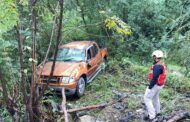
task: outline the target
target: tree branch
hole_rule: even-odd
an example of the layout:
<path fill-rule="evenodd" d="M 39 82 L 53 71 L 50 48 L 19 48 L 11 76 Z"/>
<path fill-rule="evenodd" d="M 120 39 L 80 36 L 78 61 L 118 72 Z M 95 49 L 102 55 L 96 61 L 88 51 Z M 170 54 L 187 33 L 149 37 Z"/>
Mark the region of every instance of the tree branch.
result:
<path fill-rule="evenodd" d="M 121 101 L 127 97 L 127 95 L 125 96 L 120 98 L 120 99 L 113 101 L 112 101 L 108 103 L 97 105 L 93 105 L 80 108 L 72 109 L 67 110 L 68 113 L 70 113 L 82 111 L 87 110 L 100 109 L 107 107 Z M 62 111 L 61 113 L 63 113 Z"/>
<path fill-rule="evenodd" d="M 49 0 L 47 2 L 47 4 L 48 10 L 53 14 L 55 14 L 55 10 L 53 10 L 52 6 L 50 4 Z"/>

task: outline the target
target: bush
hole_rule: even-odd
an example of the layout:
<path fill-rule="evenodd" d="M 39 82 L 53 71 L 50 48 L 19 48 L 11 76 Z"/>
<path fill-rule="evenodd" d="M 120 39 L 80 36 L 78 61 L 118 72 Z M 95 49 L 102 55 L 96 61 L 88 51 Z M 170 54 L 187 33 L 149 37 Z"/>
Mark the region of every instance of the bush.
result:
<path fill-rule="evenodd" d="M 175 91 L 179 91 L 180 92 L 185 91 L 189 91 L 190 89 L 190 83 L 188 78 L 181 76 L 181 77 L 174 74 L 168 73 L 167 76 L 166 82 L 166 86 L 173 88 Z"/>

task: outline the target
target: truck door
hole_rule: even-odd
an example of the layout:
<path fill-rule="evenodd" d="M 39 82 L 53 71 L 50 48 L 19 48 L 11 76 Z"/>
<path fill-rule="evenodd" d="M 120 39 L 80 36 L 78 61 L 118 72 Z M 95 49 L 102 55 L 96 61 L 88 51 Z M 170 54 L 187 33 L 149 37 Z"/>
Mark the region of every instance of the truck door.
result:
<path fill-rule="evenodd" d="M 87 58 L 87 67 L 88 71 L 87 72 L 88 78 L 89 80 L 92 76 L 93 77 L 94 72 L 95 72 L 97 67 L 96 62 L 96 58 L 93 53 L 93 46 L 92 46 L 88 48 L 86 52 Z"/>
<path fill-rule="evenodd" d="M 96 68 L 98 68 L 99 67 L 101 62 L 102 62 L 102 58 L 100 49 L 99 49 L 97 44 L 94 43 L 93 46 L 93 57 L 95 57 L 96 62 L 95 60 Z"/>

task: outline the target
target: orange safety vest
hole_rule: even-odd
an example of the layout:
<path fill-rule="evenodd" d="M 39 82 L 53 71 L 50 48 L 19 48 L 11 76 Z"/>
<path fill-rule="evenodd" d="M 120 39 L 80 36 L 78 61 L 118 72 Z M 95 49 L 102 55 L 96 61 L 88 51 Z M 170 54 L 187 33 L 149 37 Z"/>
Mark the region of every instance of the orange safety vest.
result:
<path fill-rule="evenodd" d="M 163 64 L 159 62 L 156 64 L 160 64 L 163 68 L 163 73 L 159 75 L 159 77 L 157 81 L 157 85 L 161 86 L 164 85 L 166 78 L 166 68 L 165 64 Z M 153 69 L 154 65 L 153 64 L 150 68 L 150 70 L 148 76 L 148 80 L 151 81 L 153 77 Z"/>

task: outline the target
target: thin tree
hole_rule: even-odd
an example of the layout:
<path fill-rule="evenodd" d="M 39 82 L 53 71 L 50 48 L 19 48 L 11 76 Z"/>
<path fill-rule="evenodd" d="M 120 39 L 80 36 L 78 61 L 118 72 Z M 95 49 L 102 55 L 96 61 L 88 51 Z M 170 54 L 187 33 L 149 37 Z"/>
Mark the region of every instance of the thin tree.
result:
<path fill-rule="evenodd" d="M 30 88 L 30 92 L 29 107 L 29 118 L 31 122 L 36 122 L 40 121 L 39 116 L 40 116 L 39 107 L 39 101 L 37 101 L 36 84 L 36 29 L 37 31 L 36 24 L 36 14 L 35 7 L 37 0 L 30 0 L 30 5 L 31 19 L 32 21 L 31 25 L 32 33 L 32 79 Z"/>

